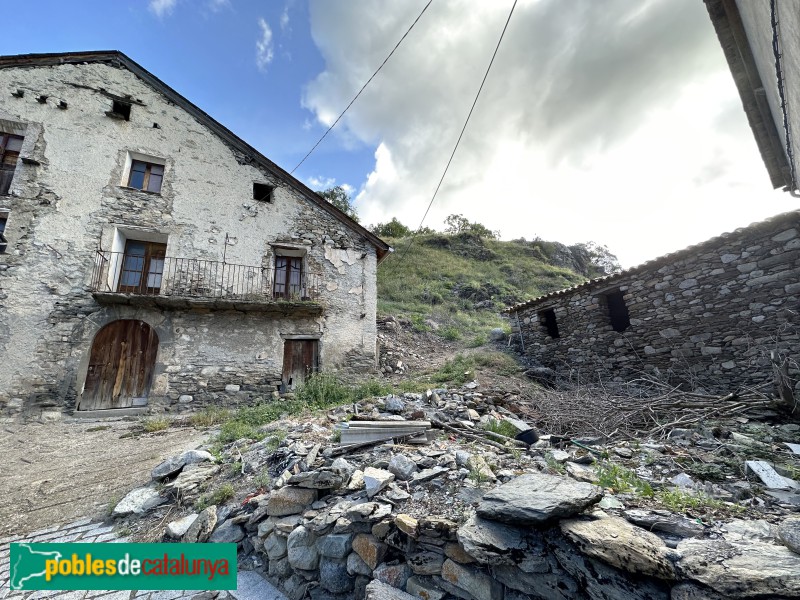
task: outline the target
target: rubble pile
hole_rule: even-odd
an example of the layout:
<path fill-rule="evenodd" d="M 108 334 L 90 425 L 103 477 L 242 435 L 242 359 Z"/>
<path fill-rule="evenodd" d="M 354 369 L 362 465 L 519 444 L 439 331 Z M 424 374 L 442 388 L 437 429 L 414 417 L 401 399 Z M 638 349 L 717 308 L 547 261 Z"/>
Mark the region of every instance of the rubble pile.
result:
<path fill-rule="evenodd" d="M 222 449 L 222 466 L 202 451 L 173 458 L 153 470 L 155 494 L 189 507 L 204 485 L 228 471 L 248 485 L 235 501 L 213 504 L 168 523 L 164 536 L 172 540 L 238 543 L 244 566 L 262 570 L 293 599 L 404 598 L 488 600 L 601 598 L 656 599 L 794 598 L 800 596 L 800 459 L 796 453 L 800 425 L 771 425 L 744 419 L 671 429 L 664 439 L 626 440 L 536 434 L 522 418 L 526 403 L 513 393 L 469 383 L 462 388 L 379 398 L 333 409 L 317 422 L 269 424 L 263 441 L 239 440 Z M 386 429 L 386 438 L 339 443 L 344 424 L 354 431 Z M 135 490 L 162 525 L 168 508 L 140 490 Z M 427 432 L 413 444 L 402 436 L 419 429 Z"/>

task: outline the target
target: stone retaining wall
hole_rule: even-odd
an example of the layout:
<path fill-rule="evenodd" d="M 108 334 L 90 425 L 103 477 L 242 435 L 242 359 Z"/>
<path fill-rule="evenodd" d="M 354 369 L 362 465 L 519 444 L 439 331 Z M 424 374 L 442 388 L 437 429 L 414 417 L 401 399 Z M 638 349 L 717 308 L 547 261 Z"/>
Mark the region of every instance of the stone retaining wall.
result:
<path fill-rule="evenodd" d="M 625 381 L 644 373 L 721 392 L 764 383 L 771 379 L 770 351 L 774 351 L 791 360 L 791 374 L 797 375 L 796 359 L 800 344 L 798 335 L 800 286 L 800 213 L 792 211 L 615 275 L 593 281 L 511 308 L 506 313 L 516 333 L 521 333 L 525 355 L 563 376 L 580 381 Z M 615 292 L 620 292 L 630 321 L 626 327 L 622 315 L 615 329 L 611 321 Z"/>

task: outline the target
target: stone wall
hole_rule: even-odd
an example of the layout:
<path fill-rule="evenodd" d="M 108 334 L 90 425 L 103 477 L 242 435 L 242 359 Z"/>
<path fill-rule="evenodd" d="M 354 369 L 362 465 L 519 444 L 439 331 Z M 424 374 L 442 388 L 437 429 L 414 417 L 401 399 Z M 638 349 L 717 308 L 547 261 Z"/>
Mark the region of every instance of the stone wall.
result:
<path fill-rule="evenodd" d="M 0 69 L 0 130 L 25 135 L 23 148 L 9 195 L 0 198 L 0 208 L 10 209 L 6 232 L 8 250 L 0 259 L 0 411 L 37 410 L 47 406 L 70 408 L 82 391 L 92 339 L 101 326 L 116 318 L 138 318 L 157 328 L 161 342 L 156 367 L 156 380 L 151 396 L 163 405 L 186 395 L 214 398 L 209 393 L 235 384 L 259 394 L 270 394 L 281 371 L 283 336 L 308 335 L 319 337 L 321 366 L 327 370 L 354 371 L 376 367 L 376 247 L 353 226 L 346 224 L 230 145 L 185 110 L 125 68 L 109 63 L 86 63 Z M 89 287 L 98 249 L 109 251 L 119 231 L 134 239 L 165 239 L 169 256 L 272 268 L 276 244 L 303 251 L 306 271 L 320 275 L 322 315 L 273 318 L 266 314 L 99 305 Z M 131 152 L 163 159 L 166 170 L 160 194 L 127 188 L 125 166 Z M 108 94 L 132 99 L 130 121 L 105 116 L 112 103 Z M 254 181 L 275 186 L 271 202 L 253 200 Z M 22 98 L 11 94 L 22 89 Z"/>
<path fill-rule="evenodd" d="M 798 374 L 800 282 L 800 213 L 792 212 L 758 223 L 610 277 L 599 279 L 510 308 L 506 313 L 516 333 L 521 333 L 525 356 L 556 371 L 558 375 L 580 382 L 625 381 L 643 373 L 718 392 L 731 392 L 740 386 L 762 385 L 771 379 L 770 352 L 775 351 L 790 362 L 791 375 Z M 612 327 L 608 295 L 620 291 L 629 315 L 629 326 L 618 332 Z M 559 338 L 549 334 L 545 322 L 551 309 L 556 321 Z"/>

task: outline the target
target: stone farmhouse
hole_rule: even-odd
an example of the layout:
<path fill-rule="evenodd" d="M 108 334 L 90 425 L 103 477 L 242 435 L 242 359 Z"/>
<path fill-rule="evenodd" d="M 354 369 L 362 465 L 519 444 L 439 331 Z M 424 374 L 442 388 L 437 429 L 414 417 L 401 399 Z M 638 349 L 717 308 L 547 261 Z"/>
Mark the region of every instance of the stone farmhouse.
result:
<path fill-rule="evenodd" d="M 105 415 L 165 408 L 172 410 L 218 402 L 235 403 L 291 389 L 309 373 L 322 368 L 347 373 L 370 371 L 376 367 L 376 269 L 391 248 L 121 52 L 104 52 L 0 56 L 0 388 L 0 413 L 108 411 Z"/>
<path fill-rule="evenodd" d="M 800 155 L 797 148 L 797 136 L 800 131 L 800 17 L 800 0 L 704 0 L 740 96 L 755 139 L 774 188 L 781 188 L 800 197 Z"/>
<path fill-rule="evenodd" d="M 578 382 L 622 382 L 648 375 L 693 388 L 701 388 L 722 393 L 732 392 L 741 387 L 770 384 L 774 361 L 785 367 L 794 382 L 800 370 L 800 237 L 800 211 L 780 215 L 612 275 L 591 280 L 568 289 L 557 291 L 507 309 L 505 313 L 519 337 L 524 354 L 534 362 L 554 370 L 557 375 Z"/>

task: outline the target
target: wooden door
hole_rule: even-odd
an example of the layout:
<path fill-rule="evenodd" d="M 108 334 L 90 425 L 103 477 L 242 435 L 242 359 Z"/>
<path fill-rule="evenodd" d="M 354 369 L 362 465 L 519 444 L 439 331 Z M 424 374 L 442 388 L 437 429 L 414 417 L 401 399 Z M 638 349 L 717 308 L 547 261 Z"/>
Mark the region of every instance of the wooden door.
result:
<path fill-rule="evenodd" d="M 158 338 L 154 329 L 144 322 L 136 320 L 120 320 L 108 324 L 98 332 L 93 341 L 84 391 L 78 410 L 92 410 L 131 407 L 137 399 L 140 406 L 147 396 L 151 385 L 158 346 Z"/>
<path fill-rule="evenodd" d="M 164 267 L 166 248 L 165 244 L 132 240 L 127 240 L 124 253 L 118 288 L 118 292 L 145 294 L 158 294 L 160 290 Z"/>
<path fill-rule="evenodd" d="M 282 381 L 284 391 L 291 390 L 304 381 L 308 375 L 318 370 L 318 340 L 285 340 L 284 347 L 284 355 Z"/>

